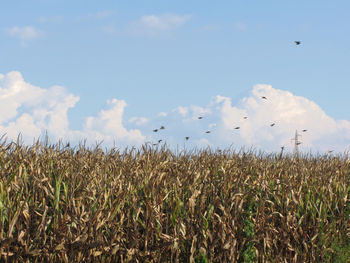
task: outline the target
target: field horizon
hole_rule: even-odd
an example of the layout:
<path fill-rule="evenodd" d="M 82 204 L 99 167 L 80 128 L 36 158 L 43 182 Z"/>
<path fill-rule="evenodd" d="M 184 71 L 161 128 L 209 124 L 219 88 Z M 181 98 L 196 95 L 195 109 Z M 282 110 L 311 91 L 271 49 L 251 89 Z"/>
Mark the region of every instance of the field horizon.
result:
<path fill-rule="evenodd" d="M 183 151 L 177 154 L 164 147 L 154 147 L 145 145 L 139 149 L 119 151 L 115 149 L 107 153 L 100 148 L 90 149 L 82 147 L 75 149 L 62 144 L 51 145 L 38 142 L 28 147 L 14 142 L 0 143 L 0 258 L 6 261 L 29 262 L 55 261 L 114 262 L 337 262 L 348 262 L 350 247 L 350 162 L 347 156 L 263 154 L 250 151 L 245 152 L 213 151 L 209 149 L 190 153 Z"/>

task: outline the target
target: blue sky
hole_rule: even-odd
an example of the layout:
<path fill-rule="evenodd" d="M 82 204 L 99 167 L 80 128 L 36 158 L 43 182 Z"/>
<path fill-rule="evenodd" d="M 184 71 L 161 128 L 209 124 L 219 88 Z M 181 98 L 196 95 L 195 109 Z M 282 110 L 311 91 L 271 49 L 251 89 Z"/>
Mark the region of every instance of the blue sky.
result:
<path fill-rule="evenodd" d="M 344 151 L 350 147 L 350 108 L 348 104 L 350 96 L 350 39 L 348 11 L 350 7 L 349 1 L 240 1 L 122 1 L 95 1 L 15 0 L 2 3 L 0 11 L 0 101 L 0 131 L 12 138 L 20 131 L 27 142 L 47 129 L 53 140 L 61 138 L 76 141 L 84 138 L 102 140 L 109 144 L 116 139 L 118 145 L 139 145 L 147 141 L 155 142 L 160 139 L 174 145 L 225 147 L 232 143 L 238 147 L 252 146 L 265 150 L 277 150 L 282 146 L 293 149 L 290 140 L 296 130 L 309 129 L 303 135 L 303 149 Z M 267 94 L 275 99 L 262 102 L 260 94 Z M 151 131 L 163 124 L 167 129 L 155 133 Z M 243 123 L 242 116 L 249 113 L 249 118 Z M 296 46 L 294 40 L 300 40 L 302 45 Z M 199 123 L 198 115 L 206 116 Z M 184 141 L 185 136 L 191 136 L 189 141 Z M 241 130 L 232 130 L 239 125 Z"/>

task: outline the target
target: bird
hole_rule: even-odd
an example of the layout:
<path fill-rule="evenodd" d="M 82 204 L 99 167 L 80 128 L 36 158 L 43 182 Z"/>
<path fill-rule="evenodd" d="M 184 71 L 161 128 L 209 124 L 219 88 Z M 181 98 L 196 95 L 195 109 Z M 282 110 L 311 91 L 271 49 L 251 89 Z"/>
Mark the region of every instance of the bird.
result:
<path fill-rule="evenodd" d="M 206 133 L 210 133 L 212 131 L 206 131 Z"/>
<path fill-rule="evenodd" d="M 158 130 L 159 129 L 154 129 L 153 132 L 157 132 Z"/>
<path fill-rule="evenodd" d="M 276 124 L 274 123 L 270 124 L 270 126 L 272 127 Z"/>
<path fill-rule="evenodd" d="M 302 131 L 302 132 L 306 132 L 308 130 L 305 129 L 303 130 Z"/>
<path fill-rule="evenodd" d="M 198 118 L 198 119 L 202 119 L 204 117 L 201 116 L 199 117 Z"/>
<path fill-rule="evenodd" d="M 165 127 L 163 126 L 161 126 L 160 129 L 165 129 Z"/>
<path fill-rule="evenodd" d="M 268 99 L 264 96 L 261 97 L 261 98 L 266 100 Z"/>
<path fill-rule="evenodd" d="M 158 143 L 162 142 L 161 138 L 159 141 L 158 139 Z"/>
<path fill-rule="evenodd" d="M 294 41 L 296 45 L 300 45 L 302 43 L 299 41 Z"/>
<path fill-rule="evenodd" d="M 246 119 L 249 117 L 246 116 L 242 118 Z"/>
<path fill-rule="evenodd" d="M 240 129 L 240 127 L 238 126 L 233 129 Z"/>
<path fill-rule="evenodd" d="M 331 153 L 335 150 L 328 150 L 328 153 Z"/>
<path fill-rule="evenodd" d="M 188 136 L 186 136 L 185 139 L 187 140 L 191 137 Z"/>
<path fill-rule="evenodd" d="M 300 145 L 301 143 L 302 142 L 297 142 L 296 145 Z"/>
<path fill-rule="evenodd" d="M 281 147 L 281 151 L 279 155 L 279 159 L 281 159 L 283 155 L 283 152 L 285 148 L 285 146 L 281 146 L 280 149 Z"/>

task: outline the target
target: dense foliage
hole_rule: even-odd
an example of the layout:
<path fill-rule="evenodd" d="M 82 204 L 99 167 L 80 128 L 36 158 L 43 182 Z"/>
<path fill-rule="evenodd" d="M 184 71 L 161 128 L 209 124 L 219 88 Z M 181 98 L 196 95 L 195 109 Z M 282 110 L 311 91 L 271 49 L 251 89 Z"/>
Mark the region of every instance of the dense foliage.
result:
<path fill-rule="evenodd" d="M 350 257 L 350 160 L 345 156 L 296 156 L 277 154 L 259 154 L 252 152 L 217 151 L 205 150 L 174 153 L 165 147 L 149 147 L 145 145 L 141 149 L 113 150 L 105 152 L 99 147 L 91 149 L 81 145 L 76 148 L 65 147 L 61 144 L 51 145 L 38 142 L 31 146 L 3 142 L 0 147 L 0 256 L 2 261 L 37 262 L 53 262 L 192 262 L 347 262 Z"/>

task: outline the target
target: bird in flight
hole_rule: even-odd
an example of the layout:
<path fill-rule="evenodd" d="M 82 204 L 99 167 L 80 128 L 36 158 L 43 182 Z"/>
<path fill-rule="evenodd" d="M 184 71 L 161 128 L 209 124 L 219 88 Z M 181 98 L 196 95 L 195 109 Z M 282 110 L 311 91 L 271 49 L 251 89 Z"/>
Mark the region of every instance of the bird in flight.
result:
<path fill-rule="evenodd" d="M 297 142 L 296 145 L 300 145 L 301 143 L 302 142 Z"/>
<path fill-rule="evenodd" d="M 240 127 L 238 126 L 233 129 L 240 129 Z"/>
<path fill-rule="evenodd" d="M 294 41 L 296 45 L 300 45 L 302 43 L 299 41 Z"/>
<path fill-rule="evenodd" d="M 161 138 L 159 141 L 158 139 L 158 143 L 162 142 Z"/>
<path fill-rule="evenodd" d="M 266 100 L 268 99 L 264 96 L 261 97 L 261 98 Z"/>
<path fill-rule="evenodd" d="M 206 133 L 210 133 L 210 131 L 206 131 Z"/>
<path fill-rule="evenodd" d="M 153 132 L 157 132 L 158 130 L 159 129 L 154 129 Z"/>
<path fill-rule="evenodd" d="M 249 117 L 245 116 L 242 118 L 246 119 Z"/>
<path fill-rule="evenodd" d="M 198 118 L 198 119 L 202 119 L 204 117 L 201 116 L 199 117 Z"/>
<path fill-rule="evenodd" d="M 272 127 L 276 124 L 274 123 L 270 124 L 270 126 Z"/>
<path fill-rule="evenodd" d="M 188 136 L 184 138 L 186 139 L 187 140 L 191 137 Z"/>
<path fill-rule="evenodd" d="M 302 131 L 302 132 L 306 132 L 308 130 L 305 129 L 303 130 Z"/>
<path fill-rule="evenodd" d="M 163 126 L 161 126 L 160 129 L 165 129 L 165 127 Z"/>

